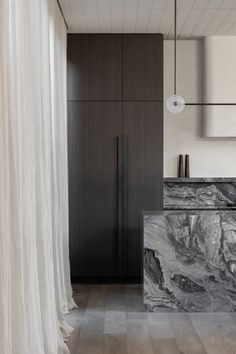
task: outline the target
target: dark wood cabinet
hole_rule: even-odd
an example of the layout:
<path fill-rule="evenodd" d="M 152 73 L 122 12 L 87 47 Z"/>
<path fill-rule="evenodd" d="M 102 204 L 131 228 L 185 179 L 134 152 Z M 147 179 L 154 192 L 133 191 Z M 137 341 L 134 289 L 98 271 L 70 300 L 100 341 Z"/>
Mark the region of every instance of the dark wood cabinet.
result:
<path fill-rule="evenodd" d="M 89 35 L 75 35 L 68 35 L 67 48 L 67 97 L 68 101 L 79 100 L 88 100 L 89 94 L 89 69 L 88 65 L 89 51 Z"/>
<path fill-rule="evenodd" d="M 122 104 L 117 102 L 68 102 L 69 178 L 70 255 L 72 276 L 103 277 L 117 277 L 119 272 L 118 261 L 118 204 L 117 195 L 118 171 L 117 160 L 118 148 L 117 139 L 122 133 Z"/>
<path fill-rule="evenodd" d="M 123 39 L 123 101 L 163 101 L 163 39 L 162 35 L 146 34 L 131 34 L 129 35 L 125 35 Z"/>
<path fill-rule="evenodd" d="M 122 36 L 118 35 L 89 35 L 89 100 L 122 101 Z"/>
<path fill-rule="evenodd" d="M 68 100 L 91 101 L 122 101 L 122 35 L 82 35 L 76 34 L 69 36 L 68 45 Z"/>
<path fill-rule="evenodd" d="M 162 107 L 162 103 L 154 102 L 124 102 L 123 109 L 123 128 L 124 134 L 127 138 L 127 206 L 127 272 L 128 276 L 139 276 L 141 271 L 141 265 L 140 261 L 142 254 L 142 224 L 141 211 L 154 210 L 158 210 L 162 208 L 162 173 L 163 169 L 162 148 L 163 144 Z"/>
<path fill-rule="evenodd" d="M 69 164 L 69 206 L 71 275 L 81 281 L 141 279 L 142 249 L 142 220 L 141 211 L 146 210 L 154 210 L 162 208 L 163 138 L 162 85 L 163 67 L 161 58 L 163 53 L 162 35 L 68 35 L 68 142 Z"/>

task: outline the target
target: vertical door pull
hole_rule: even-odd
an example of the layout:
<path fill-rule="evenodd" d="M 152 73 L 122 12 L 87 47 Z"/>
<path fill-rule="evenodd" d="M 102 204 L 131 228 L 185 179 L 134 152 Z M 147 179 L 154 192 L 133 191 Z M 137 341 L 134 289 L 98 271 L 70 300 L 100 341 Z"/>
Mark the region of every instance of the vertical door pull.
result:
<path fill-rule="evenodd" d="M 124 277 L 127 276 L 127 263 L 128 234 L 127 229 L 128 231 L 128 172 L 127 168 L 128 150 L 128 136 L 118 136 L 117 141 L 117 145 L 118 159 L 117 157 L 118 164 L 117 169 L 118 191 L 118 203 L 117 207 L 118 213 L 118 234 L 119 272 L 120 277 Z"/>
<path fill-rule="evenodd" d="M 119 276 L 122 276 L 123 272 L 123 137 L 118 135 L 117 140 L 117 202 L 118 224 L 118 252 L 119 272 Z"/>
<path fill-rule="evenodd" d="M 123 143 L 122 145 L 123 149 L 122 153 L 123 157 L 122 176 L 122 232 L 123 256 L 123 263 L 122 261 L 123 270 L 122 274 L 127 277 L 128 275 L 128 136 L 124 135 L 123 136 Z"/>

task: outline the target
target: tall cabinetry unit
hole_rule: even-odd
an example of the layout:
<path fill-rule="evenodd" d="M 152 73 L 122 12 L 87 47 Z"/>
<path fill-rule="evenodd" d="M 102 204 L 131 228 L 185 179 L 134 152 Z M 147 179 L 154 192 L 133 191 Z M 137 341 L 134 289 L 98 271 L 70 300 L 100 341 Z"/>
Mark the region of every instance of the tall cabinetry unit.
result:
<path fill-rule="evenodd" d="M 115 281 L 121 279 L 140 280 L 142 257 L 142 233 L 141 210 L 154 210 L 162 208 L 163 115 L 162 111 L 163 99 L 163 35 L 99 35 L 68 35 L 68 125 L 70 244 L 71 273 L 81 281 L 88 280 Z"/>

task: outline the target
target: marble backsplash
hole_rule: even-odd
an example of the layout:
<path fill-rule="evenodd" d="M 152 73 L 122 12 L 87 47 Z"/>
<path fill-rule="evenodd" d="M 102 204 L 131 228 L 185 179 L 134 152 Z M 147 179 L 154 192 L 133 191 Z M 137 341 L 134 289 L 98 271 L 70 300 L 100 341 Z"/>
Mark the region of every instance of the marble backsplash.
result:
<path fill-rule="evenodd" d="M 208 211 L 165 211 L 157 213 L 150 213 L 144 214 L 144 303 L 147 311 L 182 312 L 236 312 L 236 211 Z"/>
<path fill-rule="evenodd" d="M 164 181 L 164 208 L 167 209 L 204 209 L 214 209 L 227 208 L 231 204 L 236 204 L 236 178 L 185 178 L 181 179 L 171 178 L 166 178 Z"/>

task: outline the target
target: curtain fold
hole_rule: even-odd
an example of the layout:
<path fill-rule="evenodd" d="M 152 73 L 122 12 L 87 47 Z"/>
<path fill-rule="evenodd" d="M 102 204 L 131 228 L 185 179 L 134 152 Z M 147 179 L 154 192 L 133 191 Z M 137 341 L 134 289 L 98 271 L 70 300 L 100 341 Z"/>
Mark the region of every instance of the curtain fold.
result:
<path fill-rule="evenodd" d="M 66 91 L 66 29 L 56 0 L 0 0 L 0 174 L 0 354 L 63 354 L 69 352 L 62 338 L 69 335 L 71 328 L 66 325 L 63 315 L 74 306 L 70 281 L 68 242 L 68 186 L 67 163 Z"/>

